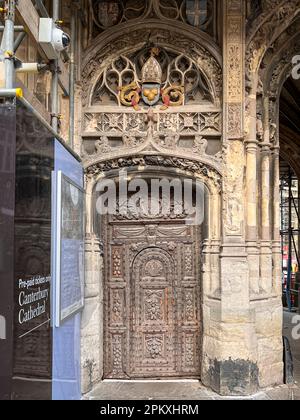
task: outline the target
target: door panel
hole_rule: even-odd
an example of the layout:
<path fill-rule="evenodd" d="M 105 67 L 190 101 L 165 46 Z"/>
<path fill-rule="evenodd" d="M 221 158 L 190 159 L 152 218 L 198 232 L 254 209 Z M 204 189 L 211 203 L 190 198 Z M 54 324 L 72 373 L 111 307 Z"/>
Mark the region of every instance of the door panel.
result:
<path fill-rule="evenodd" d="M 136 258 L 133 264 L 132 277 L 132 298 L 133 328 L 131 339 L 131 374 L 137 377 L 141 376 L 145 377 L 149 376 L 175 374 L 175 360 L 173 352 L 175 345 L 175 320 L 172 295 L 173 291 L 172 283 L 174 278 L 174 271 L 172 268 L 172 260 L 170 255 L 160 248 L 145 248 Z"/>
<path fill-rule="evenodd" d="M 154 225 L 147 221 L 133 222 L 107 221 L 104 229 L 106 241 L 105 246 L 104 333 L 104 377 L 117 379 L 152 378 L 200 378 L 201 340 L 200 240 L 200 228 L 164 220 Z"/>

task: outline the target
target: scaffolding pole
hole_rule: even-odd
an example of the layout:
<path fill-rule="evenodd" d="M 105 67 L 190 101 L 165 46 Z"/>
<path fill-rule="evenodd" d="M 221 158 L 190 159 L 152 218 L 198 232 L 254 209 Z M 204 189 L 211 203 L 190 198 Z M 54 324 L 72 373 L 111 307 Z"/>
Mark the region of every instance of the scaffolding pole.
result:
<path fill-rule="evenodd" d="M 6 89 L 14 89 L 15 79 L 14 54 L 14 37 L 15 15 L 15 6 L 16 8 L 15 0 L 7 0 L 6 3 L 6 9 L 4 30 L 3 37 L 4 44 L 5 50 L 4 54 L 5 56 L 5 85 Z"/>
<path fill-rule="evenodd" d="M 293 255 L 296 258 L 299 271 L 300 265 L 299 249 L 300 227 L 300 217 L 298 205 L 299 201 L 299 191 L 297 191 L 297 198 L 293 193 L 293 184 L 295 180 L 298 180 L 293 173 L 291 167 L 289 167 L 288 174 L 281 179 L 281 233 L 282 255 L 282 262 L 287 255 L 287 267 L 282 266 L 283 276 L 286 269 L 286 278 L 285 293 L 287 305 L 290 312 L 294 311 L 293 302 L 293 296 L 298 298 L 298 306 L 300 311 L 300 285 L 296 283 L 299 278 L 299 273 L 295 275 L 295 280 L 293 277 Z M 287 193 L 287 197 L 284 193 L 285 190 Z M 298 236 L 298 240 L 296 241 L 296 236 Z M 293 225 L 297 223 L 297 227 Z M 298 190 L 299 188 L 299 182 L 298 184 Z M 287 245 L 287 251 L 285 248 Z"/>
<path fill-rule="evenodd" d="M 292 310 L 291 289 L 292 266 L 292 177 L 291 168 L 289 168 L 288 186 L 289 194 L 289 198 L 288 219 L 288 270 L 287 275 L 286 294 L 288 307 L 291 312 Z"/>
<path fill-rule="evenodd" d="M 58 60 L 54 60 L 53 64 L 52 75 L 51 93 L 52 101 L 52 108 L 51 115 L 52 119 L 51 123 L 52 127 L 56 133 L 58 133 L 60 116 L 59 115 L 59 94 L 58 90 L 59 82 L 59 75 Z M 53 10 L 52 8 L 53 19 L 56 23 L 59 19 L 60 9 L 60 0 L 53 0 Z"/>
<path fill-rule="evenodd" d="M 76 65 L 75 54 L 76 56 L 77 25 L 76 25 L 78 13 L 76 4 L 72 3 L 71 27 L 71 37 L 70 60 L 70 83 L 69 96 L 70 118 L 69 137 L 70 145 L 73 149 L 74 145 L 74 141 L 75 109 L 75 85 Z"/>

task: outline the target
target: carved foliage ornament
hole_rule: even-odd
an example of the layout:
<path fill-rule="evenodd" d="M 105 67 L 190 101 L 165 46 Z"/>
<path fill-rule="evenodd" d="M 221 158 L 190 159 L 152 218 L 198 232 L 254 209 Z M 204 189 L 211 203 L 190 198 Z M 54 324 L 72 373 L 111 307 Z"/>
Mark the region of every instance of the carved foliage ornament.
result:
<path fill-rule="evenodd" d="M 147 354 L 149 358 L 155 359 L 162 358 L 163 356 L 163 337 L 160 335 L 148 335 L 150 336 L 146 336 L 145 341 Z"/>
<path fill-rule="evenodd" d="M 217 170 L 204 164 L 196 161 L 174 157 L 160 156 L 140 156 L 115 159 L 107 161 L 95 163 L 87 168 L 86 171 L 87 176 L 91 178 L 95 177 L 109 171 L 117 169 L 143 166 L 144 167 L 158 167 L 160 166 L 170 168 L 175 168 L 191 174 L 194 176 L 198 176 L 205 179 L 214 185 L 218 192 L 221 192 L 222 181 L 220 173 L 216 171 Z"/>
<path fill-rule="evenodd" d="M 162 308 L 163 300 L 163 292 L 161 291 L 148 291 L 146 292 L 145 301 L 145 318 L 146 320 L 151 322 L 158 321 L 162 321 L 163 317 L 163 306 Z"/>

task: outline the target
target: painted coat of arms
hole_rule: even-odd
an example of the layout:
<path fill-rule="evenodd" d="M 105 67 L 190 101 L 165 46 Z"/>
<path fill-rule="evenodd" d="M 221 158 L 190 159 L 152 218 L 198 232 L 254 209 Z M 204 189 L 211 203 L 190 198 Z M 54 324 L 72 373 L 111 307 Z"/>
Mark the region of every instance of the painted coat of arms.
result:
<path fill-rule="evenodd" d="M 149 58 L 144 65 L 141 72 L 141 81 L 137 82 L 137 81 L 125 86 L 120 87 L 120 99 L 122 104 L 126 106 L 131 106 L 136 110 L 140 109 L 139 103 L 143 102 L 147 106 L 151 107 L 161 103 L 161 109 L 164 110 L 171 106 L 179 106 L 184 104 L 184 87 L 177 85 L 163 85 L 162 80 L 162 69 L 160 64 L 156 57 L 160 54 L 158 48 L 152 48 L 150 57 Z"/>
<path fill-rule="evenodd" d="M 119 1 L 109 0 L 99 0 L 93 3 L 95 4 L 93 5 L 97 19 L 98 23 L 104 28 L 108 28 L 118 23 L 120 19 L 121 11 L 121 6 Z"/>
<path fill-rule="evenodd" d="M 207 10 L 208 4 L 207 0 L 187 0 L 186 3 L 186 12 L 187 20 L 191 25 L 196 27 L 200 27 L 205 24 L 205 23 L 207 19 Z"/>

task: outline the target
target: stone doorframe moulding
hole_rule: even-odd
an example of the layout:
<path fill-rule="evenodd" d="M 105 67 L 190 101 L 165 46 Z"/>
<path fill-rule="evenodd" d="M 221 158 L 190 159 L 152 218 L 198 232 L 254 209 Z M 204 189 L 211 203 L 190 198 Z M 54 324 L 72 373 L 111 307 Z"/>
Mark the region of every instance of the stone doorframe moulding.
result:
<path fill-rule="evenodd" d="M 165 151 L 151 143 L 151 148 L 142 149 L 132 158 L 132 151 L 125 152 L 119 156 L 107 156 L 106 160 L 94 155 L 87 163 L 87 205 L 88 215 L 87 244 L 86 307 L 83 318 L 82 331 L 83 392 L 87 392 L 89 387 L 102 379 L 103 369 L 103 355 L 101 351 L 103 332 L 103 327 L 99 319 L 103 319 L 103 308 L 101 239 L 93 229 L 92 197 L 94 185 L 104 174 L 111 174 L 130 159 L 134 159 L 129 166 L 145 170 L 151 167 L 158 170 L 201 178 L 210 191 L 210 227 L 209 236 L 204 245 L 203 289 L 203 345 L 202 378 L 203 383 L 223 395 L 249 395 L 261 388 L 283 383 L 282 343 L 282 309 L 276 237 L 262 244 L 258 231 L 258 220 L 260 205 L 258 198 L 258 159 L 256 86 L 249 96 L 246 109 L 245 77 L 247 61 L 245 27 L 245 0 L 223 0 L 223 58 L 219 48 L 208 36 L 186 27 L 182 24 L 149 20 L 149 32 L 147 22 L 110 30 L 100 35 L 85 55 L 82 65 L 82 86 L 78 89 L 77 130 L 79 140 L 82 133 L 81 123 L 89 109 L 89 99 L 102 68 L 106 66 L 110 59 L 144 47 L 146 35 L 152 34 L 158 43 L 169 48 L 178 43 L 178 53 L 187 52 L 199 66 L 206 77 L 215 95 L 214 112 L 219 111 L 223 104 L 223 144 L 221 162 L 202 156 L 176 155 L 171 151 Z M 274 180 L 272 192 L 276 200 L 275 186 L 278 173 L 278 155 L 274 147 Z M 268 193 L 268 160 L 264 159 L 264 186 Z M 81 153 L 81 143 L 77 142 L 77 151 Z M 260 271 L 261 266 L 266 266 L 268 270 Z M 252 48 L 250 54 L 257 54 Z M 277 230 L 274 222 L 273 231 Z M 192 46 L 192 57 L 189 52 Z"/>
<path fill-rule="evenodd" d="M 93 209 L 94 191 L 98 181 L 106 177 L 112 178 L 117 177 L 119 169 L 127 168 L 130 175 L 145 173 L 145 175 L 153 174 L 157 177 L 158 172 L 163 176 L 192 178 L 200 180 L 206 187 L 208 191 L 208 236 L 203 243 L 202 291 L 203 295 L 201 299 L 203 308 L 203 336 L 210 334 L 210 313 L 215 310 L 216 304 L 220 306 L 220 248 L 221 226 L 221 174 L 215 169 L 195 160 L 190 160 L 167 156 L 149 155 L 115 159 L 108 161 L 98 161 L 86 168 L 86 197 L 87 219 L 86 254 L 86 283 L 85 288 L 86 304 L 82 324 L 82 366 L 85 366 L 82 373 L 83 385 L 83 393 L 88 392 L 92 386 L 101 381 L 103 377 L 103 284 L 104 280 L 103 265 L 103 242 L 94 228 L 95 209 Z M 209 354 L 209 348 L 203 347 L 202 352 L 202 365 L 207 366 L 206 358 Z M 92 375 L 92 382 L 89 369 L 93 362 Z M 202 377 L 207 376 L 207 372 L 202 371 Z"/>

